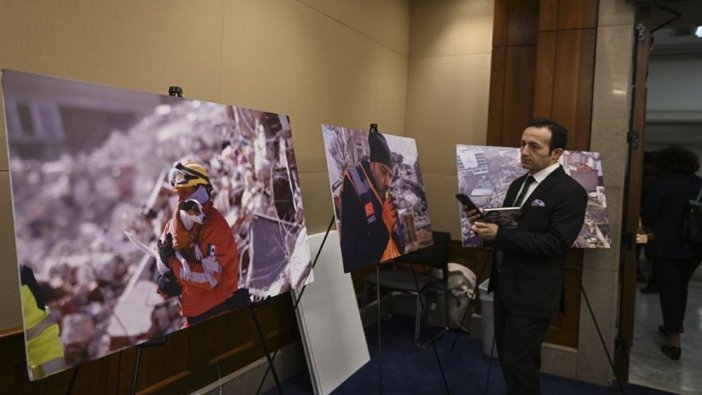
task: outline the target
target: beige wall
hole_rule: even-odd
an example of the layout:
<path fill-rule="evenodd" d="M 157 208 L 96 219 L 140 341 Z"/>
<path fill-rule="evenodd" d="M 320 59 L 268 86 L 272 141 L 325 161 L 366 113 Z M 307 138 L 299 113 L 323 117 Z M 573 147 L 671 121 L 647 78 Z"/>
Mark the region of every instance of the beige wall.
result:
<path fill-rule="evenodd" d="M 460 239 L 459 206 L 454 196 L 458 188 L 455 144 L 485 144 L 486 139 L 494 0 L 446 0 L 439 3 L 429 0 L 412 0 L 412 9 L 406 120 L 406 135 L 416 139 L 432 222 L 434 230 L 450 231 L 453 239 Z"/>
<path fill-rule="evenodd" d="M 409 0 L 356 0 L 352 1 L 304 0 L 130 1 L 38 1 L 0 0 L 0 67 L 164 94 L 171 85 L 182 86 L 186 97 L 283 113 L 291 116 L 294 142 L 301 178 L 308 230 L 312 233 L 323 231 L 332 213 L 320 124 L 327 123 L 363 128 L 376 121 L 385 130 L 400 134 L 404 131 L 408 64 L 410 15 Z M 0 315 L 0 330 L 21 326 L 9 183 L 4 124 L 0 128 Z"/>

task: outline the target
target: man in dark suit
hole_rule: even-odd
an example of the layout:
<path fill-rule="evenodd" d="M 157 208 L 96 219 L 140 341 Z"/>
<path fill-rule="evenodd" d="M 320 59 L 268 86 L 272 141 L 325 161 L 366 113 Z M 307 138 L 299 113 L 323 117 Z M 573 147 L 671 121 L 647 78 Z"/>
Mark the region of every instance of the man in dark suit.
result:
<path fill-rule="evenodd" d="M 469 212 L 473 231 L 484 240 L 493 242 L 495 259 L 489 288 L 495 289 L 494 308 L 495 339 L 508 394 L 528 395 L 540 393 L 539 372 L 541 361 L 541 345 L 546 335 L 551 319 L 559 314 L 562 297 L 565 260 L 568 249 L 572 246 L 583 224 L 587 202 L 587 194 L 583 187 L 568 175 L 558 163 L 567 141 L 567 129 L 551 120 L 538 118 L 529 122 L 521 137 L 520 148 L 521 165 L 529 172 L 511 183 L 502 206 L 522 206 L 522 212 L 518 228 L 508 228 L 480 221 L 478 212 Z"/>

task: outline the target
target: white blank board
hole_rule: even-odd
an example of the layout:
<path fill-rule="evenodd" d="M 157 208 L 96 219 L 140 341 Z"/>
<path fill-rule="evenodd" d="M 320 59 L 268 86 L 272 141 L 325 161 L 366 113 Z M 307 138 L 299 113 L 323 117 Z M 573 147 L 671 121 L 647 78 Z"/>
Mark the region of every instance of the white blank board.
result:
<path fill-rule="evenodd" d="M 326 240 L 314 270 L 315 281 L 306 287 L 296 312 L 315 394 L 329 394 L 361 367 L 370 360 L 368 349 L 350 274 L 344 273 L 338 235 L 337 231 L 331 231 Z M 309 236 L 310 251 L 314 259 L 324 237 L 324 232 Z M 300 291 L 292 291 L 293 301 L 298 297 Z"/>

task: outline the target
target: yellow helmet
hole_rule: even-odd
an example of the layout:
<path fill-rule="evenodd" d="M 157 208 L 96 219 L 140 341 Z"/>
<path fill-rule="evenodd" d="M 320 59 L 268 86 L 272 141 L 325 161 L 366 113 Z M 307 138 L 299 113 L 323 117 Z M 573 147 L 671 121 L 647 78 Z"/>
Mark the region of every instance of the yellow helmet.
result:
<path fill-rule="evenodd" d="M 176 191 L 182 188 L 191 187 L 199 185 L 211 186 L 207 170 L 201 165 L 191 160 L 182 163 L 178 162 L 174 163 L 173 168 L 170 170 L 168 179 L 173 189 Z"/>

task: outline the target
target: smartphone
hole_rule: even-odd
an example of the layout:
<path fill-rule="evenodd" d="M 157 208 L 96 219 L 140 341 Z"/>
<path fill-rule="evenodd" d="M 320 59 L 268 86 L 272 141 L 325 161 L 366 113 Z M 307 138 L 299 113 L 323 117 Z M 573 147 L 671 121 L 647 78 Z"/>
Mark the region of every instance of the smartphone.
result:
<path fill-rule="evenodd" d="M 467 195 L 460 193 L 459 193 L 455 195 L 456 197 L 462 205 L 464 205 L 468 212 L 469 211 L 474 210 L 478 212 L 479 213 L 480 212 L 477 206 Z"/>

